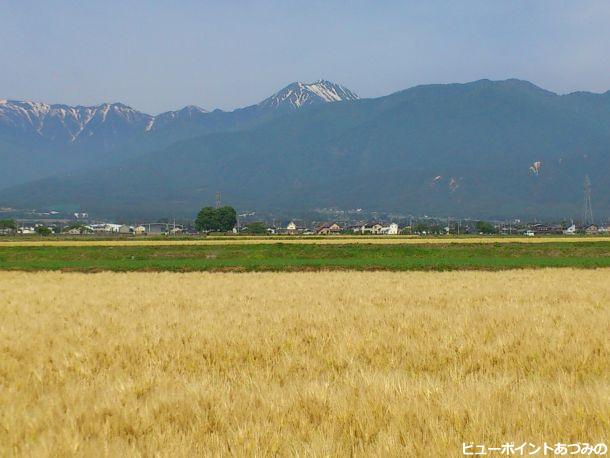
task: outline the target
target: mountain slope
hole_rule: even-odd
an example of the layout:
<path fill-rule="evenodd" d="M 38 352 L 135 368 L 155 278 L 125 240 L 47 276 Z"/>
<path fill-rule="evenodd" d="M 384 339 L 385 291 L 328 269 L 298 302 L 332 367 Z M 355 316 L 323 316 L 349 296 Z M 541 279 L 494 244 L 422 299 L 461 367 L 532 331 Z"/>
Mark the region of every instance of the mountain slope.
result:
<path fill-rule="evenodd" d="M 152 117 L 119 103 L 86 107 L 3 100 L 0 104 L 0 187 L 94 165 L 105 165 L 129 156 L 118 151 L 126 142 L 144 130 Z"/>
<path fill-rule="evenodd" d="M 348 101 L 344 103 L 312 105 L 268 121 L 250 130 L 209 134 L 182 142 L 113 167 L 101 168 L 6 190 L 0 194 L 0 205 L 51 207 L 68 206 L 107 216 L 142 216 L 193 215 L 198 208 L 211 202 L 216 191 L 222 191 L 224 200 L 242 209 L 293 211 L 322 207 L 365 208 L 419 214 L 483 217 L 529 217 L 578 218 L 581 211 L 583 175 L 589 174 L 593 183 L 594 209 L 599 216 L 608 215 L 610 187 L 606 176 L 610 170 L 610 100 L 609 96 L 584 93 L 560 96 L 519 80 L 482 81 L 465 84 L 421 86 L 378 99 Z"/>
<path fill-rule="evenodd" d="M 52 105 L 37 102 L 0 100 L 0 132 L 7 136 L 27 136 L 52 142 L 65 143 L 71 143 L 84 140 L 94 135 L 118 136 L 133 131 L 143 130 L 152 117 L 137 111 L 125 105 L 118 103 L 86 107 L 82 106 Z"/>
<path fill-rule="evenodd" d="M 199 107 L 191 106 L 153 116 L 138 111 L 121 103 L 103 104 L 95 106 L 78 106 L 56 105 L 27 101 L 0 100 L 0 188 L 47 176 L 74 171 L 85 167 L 110 165 L 169 145 L 177 141 L 209 133 L 248 128 L 307 105 L 355 99 L 357 96 L 347 89 L 324 80 L 313 83 L 293 83 L 271 97 L 258 104 L 228 112 L 217 110 L 209 112 Z M 282 97 L 282 101 L 273 102 L 274 98 Z"/>

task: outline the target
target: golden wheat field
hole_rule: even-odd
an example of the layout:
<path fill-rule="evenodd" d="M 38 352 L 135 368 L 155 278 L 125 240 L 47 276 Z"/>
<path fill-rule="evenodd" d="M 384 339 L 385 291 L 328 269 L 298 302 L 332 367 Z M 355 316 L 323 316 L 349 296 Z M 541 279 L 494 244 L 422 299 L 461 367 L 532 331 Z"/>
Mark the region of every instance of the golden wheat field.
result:
<path fill-rule="evenodd" d="M 164 273 L 107 273 L 89 274 L 0 272 L 0 456 L 295 456 L 388 456 L 441 457 L 462 456 L 462 441 L 497 446 L 505 442 L 608 442 L 610 417 L 610 270 L 556 270 L 472 272 Z"/>

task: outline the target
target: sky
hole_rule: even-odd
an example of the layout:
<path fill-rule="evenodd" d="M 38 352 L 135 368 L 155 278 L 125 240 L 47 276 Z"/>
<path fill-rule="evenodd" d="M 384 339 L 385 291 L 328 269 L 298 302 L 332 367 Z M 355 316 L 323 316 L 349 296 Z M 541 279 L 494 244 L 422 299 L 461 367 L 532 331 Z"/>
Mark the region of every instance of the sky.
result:
<path fill-rule="evenodd" d="M 376 97 L 421 84 L 473 81 L 484 78 L 494 79 L 521 78 L 560 94 L 580 90 L 605 93 L 610 87 L 610 2 L 606 0 L 501 1 L 497 0 L 416 1 L 380 0 L 310 0 L 297 2 L 289 0 L 185 0 L 165 1 L 107 0 L 99 1 L 39 0 L 0 0 L 0 98 L 86 105 L 120 101 L 151 115 L 193 104 L 208 108 L 232 109 L 256 103 L 294 81 L 310 82 L 322 78 L 342 84 L 363 97 Z"/>

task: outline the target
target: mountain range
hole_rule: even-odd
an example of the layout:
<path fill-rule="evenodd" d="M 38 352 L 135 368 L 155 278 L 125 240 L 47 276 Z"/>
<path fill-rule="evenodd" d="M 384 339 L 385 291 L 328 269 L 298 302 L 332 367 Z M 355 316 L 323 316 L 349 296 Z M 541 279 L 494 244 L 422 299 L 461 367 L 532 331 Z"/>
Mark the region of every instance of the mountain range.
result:
<path fill-rule="evenodd" d="M 188 106 L 176 111 L 171 111 L 155 116 L 140 112 L 121 103 L 106 103 L 95 106 L 73 106 L 25 101 L 0 100 L 0 188 L 85 167 L 107 165 L 155 149 L 164 147 L 174 142 L 206 133 L 247 128 L 300 107 L 344 100 L 356 100 L 356 96 L 347 89 L 324 80 L 309 84 L 294 83 L 258 104 L 229 112 L 215 110 L 211 112 L 196 106 Z"/>
<path fill-rule="evenodd" d="M 119 103 L 85 108 L 0 100 L 0 207 L 67 209 L 116 218 L 142 218 L 158 216 L 192 216 L 198 208 L 212 202 L 216 191 L 221 191 L 224 201 L 239 208 L 293 213 L 321 207 L 362 208 L 417 214 L 492 217 L 578 218 L 582 211 L 584 175 L 591 177 L 594 210 L 600 218 L 610 216 L 610 92 L 599 94 L 580 92 L 560 96 L 525 81 L 512 79 L 503 81 L 482 80 L 464 84 L 428 85 L 415 87 L 379 98 L 361 100 L 348 88 L 326 81 L 291 84 L 260 103 L 230 112 L 189 107 L 152 117 Z"/>

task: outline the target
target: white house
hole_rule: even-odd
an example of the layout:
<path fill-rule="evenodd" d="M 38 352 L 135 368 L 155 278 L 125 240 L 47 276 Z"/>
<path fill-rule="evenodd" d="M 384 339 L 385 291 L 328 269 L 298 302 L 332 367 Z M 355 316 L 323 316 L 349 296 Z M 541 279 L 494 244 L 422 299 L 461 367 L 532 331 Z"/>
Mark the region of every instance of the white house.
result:
<path fill-rule="evenodd" d="M 290 221 L 286 228 L 287 232 L 287 233 L 292 235 L 297 233 L 297 226 L 295 222 L 294 221 Z"/>
<path fill-rule="evenodd" d="M 576 233 L 576 226 L 577 225 L 573 224 L 571 226 L 564 230 L 563 229 L 563 234 L 566 235 L 575 235 Z"/>
<path fill-rule="evenodd" d="M 125 225 L 109 223 L 103 224 L 93 224 L 88 226 L 93 232 L 98 233 L 130 233 L 130 229 L 129 226 Z"/>
<path fill-rule="evenodd" d="M 394 223 L 392 223 L 388 226 L 384 227 L 381 229 L 381 233 L 387 235 L 398 235 L 399 233 L 399 228 L 398 224 Z"/>
<path fill-rule="evenodd" d="M 383 226 L 381 224 L 377 223 L 368 223 L 364 225 L 362 225 L 360 230 L 362 234 L 367 234 L 377 235 L 382 233 Z"/>

